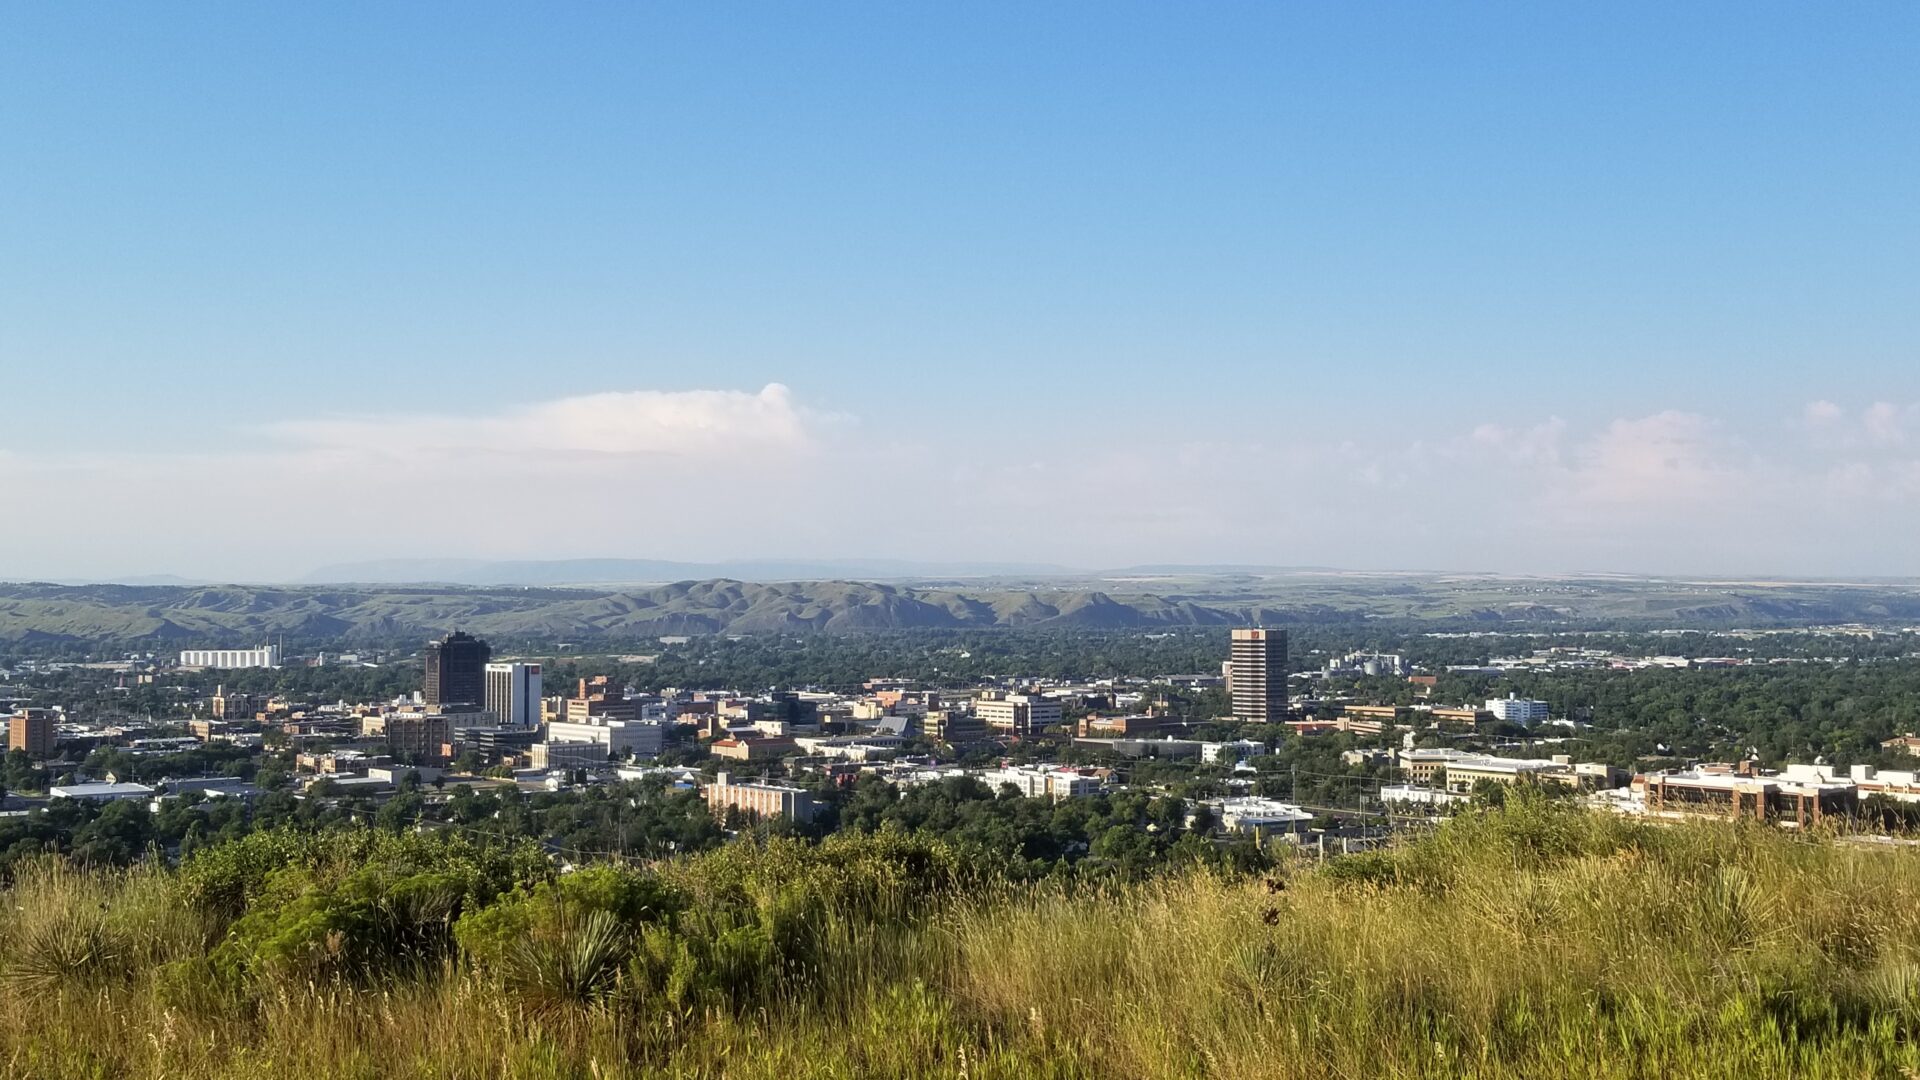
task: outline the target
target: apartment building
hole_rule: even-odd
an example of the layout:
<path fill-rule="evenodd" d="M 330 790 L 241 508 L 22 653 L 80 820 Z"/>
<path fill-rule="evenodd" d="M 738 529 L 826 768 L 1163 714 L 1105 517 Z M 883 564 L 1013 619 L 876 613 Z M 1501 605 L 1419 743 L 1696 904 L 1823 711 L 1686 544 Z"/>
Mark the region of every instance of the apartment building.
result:
<path fill-rule="evenodd" d="M 1496 720 L 1529 726 L 1544 723 L 1549 719 L 1549 707 L 1547 702 L 1530 699 L 1522 699 L 1510 694 L 1507 698 L 1487 700 L 1484 707 Z"/>
<path fill-rule="evenodd" d="M 727 772 L 721 770 L 703 792 L 710 811 L 717 817 L 722 817 L 730 807 L 759 818 L 784 818 L 801 823 L 811 822 L 817 811 L 817 805 L 811 793 L 794 786 L 754 780 L 734 781 Z"/>
<path fill-rule="evenodd" d="M 36 761 L 53 757 L 56 741 L 56 719 L 58 714 L 52 708 L 26 707 L 13 713 L 8 720 L 8 749 L 23 751 Z"/>

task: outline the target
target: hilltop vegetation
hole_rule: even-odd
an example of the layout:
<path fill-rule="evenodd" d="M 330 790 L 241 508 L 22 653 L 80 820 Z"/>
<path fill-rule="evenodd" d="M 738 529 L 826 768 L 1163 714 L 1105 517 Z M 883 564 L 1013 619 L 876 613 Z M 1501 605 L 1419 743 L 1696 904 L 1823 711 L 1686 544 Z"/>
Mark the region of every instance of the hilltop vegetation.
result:
<path fill-rule="evenodd" d="M 1300 575 L 1289 577 L 1144 578 L 1106 581 L 918 586 L 840 581 L 757 583 L 718 579 L 627 590 L 440 586 L 269 587 L 0 584 L 0 641 L 31 645 L 98 642 L 140 644 L 252 641 L 281 636 L 307 642 L 414 641 L 456 627 L 499 639 L 634 641 L 657 636 L 726 633 L 1013 628 L 1115 630 L 1262 624 L 1291 625 L 1392 621 L 1493 628 L 1698 626 L 1920 621 L 1920 591 L 1910 586 L 1752 585 L 1642 581 Z"/>
<path fill-rule="evenodd" d="M 92 870 L 46 861 L 21 870 L 5 897 L 11 921 L 0 956 L 0 1061 L 8 1076 L 619 1077 L 1385 1077 L 1912 1076 L 1920 1059 L 1920 855 L 1726 824 L 1649 827 L 1522 797 L 1393 850 L 1241 877 L 1190 869 L 1104 886 L 1008 883 L 950 844 L 887 833 L 822 842 L 750 841 L 645 868 L 605 865 L 561 875 L 534 848 L 373 830 L 264 833 L 197 853 L 181 869 Z"/>

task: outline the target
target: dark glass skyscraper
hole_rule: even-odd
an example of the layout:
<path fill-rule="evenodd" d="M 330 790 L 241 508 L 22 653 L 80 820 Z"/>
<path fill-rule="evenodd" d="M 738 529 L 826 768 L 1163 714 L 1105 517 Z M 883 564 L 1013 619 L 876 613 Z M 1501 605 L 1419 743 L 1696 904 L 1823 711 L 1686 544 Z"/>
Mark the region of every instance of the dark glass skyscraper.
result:
<path fill-rule="evenodd" d="M 485 668 L 491 657 L 491 649 L 488 643 L 456 630 L 439 641 L 428 644 L 425 659 L 424 699 L 428 705 L 466 704 L 478 707 L 485 701 Z"/>

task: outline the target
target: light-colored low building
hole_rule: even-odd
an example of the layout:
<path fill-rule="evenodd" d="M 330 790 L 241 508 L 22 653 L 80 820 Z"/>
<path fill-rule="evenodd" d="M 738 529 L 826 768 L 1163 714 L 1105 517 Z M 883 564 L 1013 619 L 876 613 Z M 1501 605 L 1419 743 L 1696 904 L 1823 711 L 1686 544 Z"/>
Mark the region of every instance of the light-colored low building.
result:
<path fill-rule="evenodd" d="M 137 783 L 102 782 L 52 786 L 48 790 L 49 797 L 90 802 L 109 802 L 127 799 L 150 799 L 156 790 L 150 786 Z"/>
<path fill-rule="evenodd" d="M 978 777 L 990 788 L 997 790 L 1004 786 L 1012 786 L 1024 797 L 1061 800 L 1098 794 L 1104 789 L 1104 782 L 1100 777 L 1091 773 L 1063 766 L 1011 766 L 981 772 Z"/>
<path fill-rule="evenodd" d="M 1214 800 L 1205 804 L 1223 830 L 1257 836 L 1305 831 L 1315 818 L 1313 814 L 1296 805 L 1261 797 L 1245 796 Z"/>
<path fill-rule="evenodd" d="M 546 741 L 553 743 L 591 742 L 600 744 L 608 755 L 615 758 L 656 756 L 664 749 L 666 725 L 660 722 L 636 720 L 607 720 L 581 723 L 562 721 L 550 722 L 546 728 Z"/>
<path fill-rule="evenodd" d="M 723 770 L 705 788 L 705 798 L 710 810 L 719 818 L 731 807 L 760 818 L 784 818 L 803 823 L 811 821 L 819 809 L 810 792 L 794 786 L 757 781 L 735 781 Z"/>
<path fill-rule="evenodd" d="M 1744 762 L 1732 765 L 1701 765 L 1685 770 L 1647 775 L 1641 783 L 1646 814 L 1668 817 L 1684 816 L 1743 817 L 1801 826 L 1814 825 L 1828 817 L 1850 814 L 1858 805 L 1859 791 L 1850 779 L 1841 780 L 1819 766 L 1802 766 L 1794 773 L 1768 773 Z"/>
<path fill-rule="evenodd" d="M 1047 730 L 1060 724 L 1064 715 L 1061 702 L 1033 694 L 1007 694 L 993 692 L 974 699 L 974 714 L 989 731 L 1020 737 Z"/>
<path fill-rule="evenodd" d="M 611 754 L 605 744 L 591 741 L 550 741 L 532 744 L 529 750 L 530 766 L 537 770 L 590 768 L 608 764 Z"/>
<path fill-rule="evenodd" d="M 1202 742 L 1200 756 L 1203 762 L 1215 764 L 1228 764 L 1246 760 L 1269 752 L 1269 745 L 1253 740 L 1242 739 L 1226 742 Z"/>
<path fill-rule="evenodd" d="M 1547 702 L 1531 699 L 1522 699 L 1510 694 L 1507 698 L 1486 700 L 1485 708 L 1496 720 L 1525 725 L 1533 725 L 1546 722 L 1549 717 L 1549 706 Z"/>
<path fill-rule="evenodd" d="M 1401 804 L 1440 806 L 1471 802 L 1471 796 L 1450 793 L 1439 789 L 1409 785 L 1386 785 L 1379 790 L 1382 802 L 1390 805 Z"/>

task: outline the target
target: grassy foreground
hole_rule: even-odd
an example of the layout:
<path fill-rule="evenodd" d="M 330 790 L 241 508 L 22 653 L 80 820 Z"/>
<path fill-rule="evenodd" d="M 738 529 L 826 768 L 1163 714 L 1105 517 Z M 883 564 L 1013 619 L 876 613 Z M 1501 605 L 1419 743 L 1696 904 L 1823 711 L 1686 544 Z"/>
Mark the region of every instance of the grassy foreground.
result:
<path fill-rule="evenodd" d="M 818 847 L 744 844 L 649 871 L 602 868 L 553 877 L 535 853 L 411 835 L 270 833 L 202 853 L 178 870 L 87 871 L 50 862 L 32 866 L 9 889 L 0 976 L 0 1074 L 27 1077 L 1316 1077 L 1917 1076 L 1920 1065 L 1920 855 L 1729 825 L 1647 827 L 1520 799 L 1396 850 L 1235 881 L 1195 871 L 1122 886 L 1005 885 L 963 852 L 904 837 L 838 838 Z"/>

